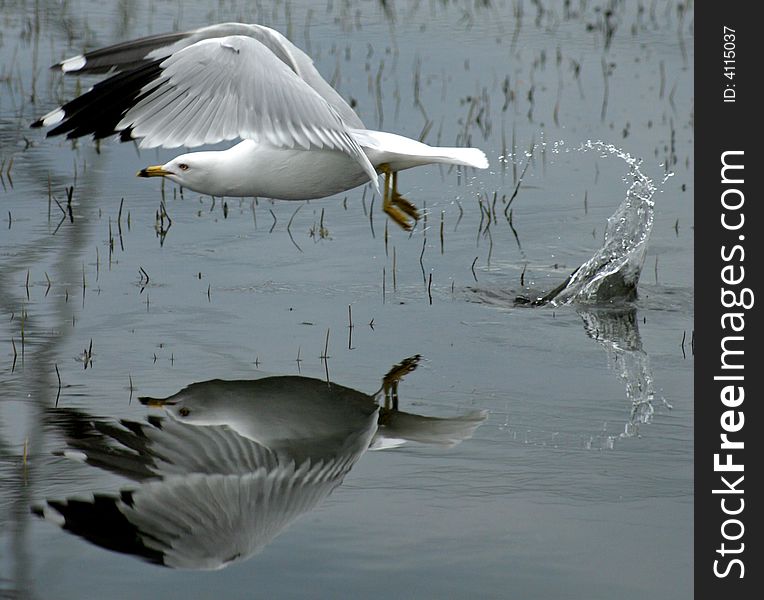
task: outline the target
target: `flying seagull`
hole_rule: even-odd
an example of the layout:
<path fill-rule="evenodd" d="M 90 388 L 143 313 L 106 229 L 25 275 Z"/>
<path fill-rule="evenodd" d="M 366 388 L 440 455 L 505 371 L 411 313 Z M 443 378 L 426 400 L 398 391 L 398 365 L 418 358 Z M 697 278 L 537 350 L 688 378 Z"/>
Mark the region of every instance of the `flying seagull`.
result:
<path fill-rule="evenodd" d="M 70 138 L 92 135 L 96 140 L 118 134 L 123 141 L 137 139 L 141 148 L 193 147 L 237 140 L 228 150 L 185 153 L 162 165 L 146 167 L 137 174 L 143 177 L 164 177 L 197 192 L 214 196 L 262 196 L 276 199 L 301 200 L 324 197 L 370 182 L 379 193 L 378 174 L 384 174 L 383 209 L 395 222 L 408 231 L 420 216 L 416 207 L 397 192 L 397 172 L 402 170 L 438 162 L 484 169 L 489 166 L 485 154 L 480 149 L 433 147 L 400 135 L 367 129 L 352 108 L 320 75 L 309 56 L 274 29 L 255 24 L 221 23 L 181 33 L 161 34 L 121 43 L 70 58 L 52 67 L 68 74 L 110 74 L 87 92 L 36 120 L 31 127 L 52 127 L 47 136 L 65 134 Z"/>

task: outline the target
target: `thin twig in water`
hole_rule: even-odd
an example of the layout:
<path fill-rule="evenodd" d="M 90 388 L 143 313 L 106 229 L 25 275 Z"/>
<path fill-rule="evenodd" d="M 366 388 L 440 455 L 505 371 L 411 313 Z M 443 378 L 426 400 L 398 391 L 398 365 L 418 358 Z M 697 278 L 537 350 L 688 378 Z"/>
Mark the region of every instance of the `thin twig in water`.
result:
<path fill-rule="evenodd" d="M 479 207 L 480 213 L 480 221 L 476 238 L 476 239 L 479 246 L 480 233 L 481 235 L 483 228 L 483 224 L 485 220 L 485 214 L 482 203 L 482 197 L 478 196 Z"/>
<path fill-rule="evenodd" d="M 601 112 L 601 121 L 604 122 L 606 117 L 607 111 L 609 91 L 609 78 L 612 73 L 612 65 L 608 65 L 603 55 L 601 62 L 602 66 L 602 71 L 604 82 L 603 98 Z"/>
<path fill-rule="evenodd" d="M 13 183 L 11 175 L 11 169 L 13 165 L 14 160 L 14 156 L 11 156 L 6 172 L 6 177 L 8 181 L 11 188 L 13 188 Z"/>
<path fill-rule="evenodd" d="M 67 209 L 69 218 L 71 223 L 74 223 L 73 211 L 72 208 L 72 203 L 74 187 L 70 186 L 66 188 L 67 202 Z"/>
<path fill-rule="evenodd" d="M 373 218 L 373 209 L 376 196 L 372 196 L 372 198 L 369 210 L 369 221 L 372 237 L 372 238 L 376 238 L 375 237 Z"/>
<path fill-rule="evenodd" d="M 143 293 L 149 282 L 150 278 L 147 272 L 142 268 L 144 267 L 139 267 L 139 270 L 141 289 L 139 293 Z M 144 280 L 145 277 L 145 282 Z"/>
<path fill-rule="evenodd" d="M 658 255 L 656 255 L 654 268 L 655 282 L 658 283 Z"/>
<path fill-rule="evenodd" d="M 277 222 L 277 218 L 275 214 L 272 209 L 269 209 L 270 212 L 273 218 L 273 223 L 269 231 L 269 233 L 272 233 L 275 227 Z"/>
<path fill-rule="evenodd" d="M 535 144 L 533 144 L 530 149 L 529 154 L 527 158 L 526 163 L 520 176 L 517 180 L 514 191 L 507 204 L 504 211 L 506 217 L 507 212 L 518 193 L 524 177 L 533 157 L 535 149 Z"/>
<path fill-rule="evenodd" d="M 290 218 L 287 227 L 287 231 L 290 238 L 293 244 L 301 253 L 303 252 L 299 245 L 297 244 L 292 235 L 291 230 L 291 225 L 295 216 L 304 205 L 300 204 L 294 212 Z"/>
<path fill-rule="evenodd" d="M 463 208 L 458 198 L 455 199 L 455 200 L 459 209 L 459 215 L 455 224 L 454 231 L 453 229 L 454 233 L 457 229 L 462 218 L 464 213 Z"/>
<path fill-rule="evenodd" d="M 427 284 L 426 283 L 426 275 L 423 263 L 423 257 L 425 252 L 426 244 L 426 235 L 423 240 L 423 244 L 421 254 L 420 252 L 419 262 L 423 277 L 423 283 Z"/>
<path fill-rule="evenodd" d="M 121 198 L 118 214 L 117 221 L 118 234 L 119 236 L 121 250 L 124 252 L 124 246 L 122 233 L 121 220 L 124 198 Z"/>
<path fill-rule="evenodd" d="M 393 250 L 392 271 L 393 288 L 395 292 L 397 289 L 397 273 L 396 262 L 397 264 L 396 255 L 396 249 L 394 245 Z"/>
<path fill-rule="evenodd" d="M 524 254 L 519 238 L 519 236 L 513 224 L 513 209 L 509 211 L 508 219 L 508 223 L 513 234 L 516 240 L 519 250 Z"/>
<path fill-rule="evenodd" d="M 443 256 L 444 252 L 444 212 L 445 211 L 441 210 L 440 229 L 440 245 L 441 253 Z"/>
<path fill-rule="evenodd" d="M 490 270 L 490 265 L 492 254 L 493 243 L 492 239 L 492 235 L 490 231 L 490 228 L 486 228 L 486 232 L 489 239 L 489 247 L 487 259 L 487 266 Z"/>
<path fill-rule="evenodd" d="M 323 352 L 320 356 L 319 358 L 324 361 L 331 357 L 328 354 L 328 346 L 330 331 L 328 328 L 326 334 L 325 339 L 325 344 Z"/>
<path fill-rule="evenodd" d="M 21 338 L 21 354 L 22 364 L 24 363 L 25 353 L 25 329 L 26 313 L 22 309 L 21 322 L 21 328 L 20 332 Z"/>
<path fill-rule="evenodd" d="M 348 327 L 349 332 L 348 343 L 348 349 L 351 350 L 352 348 L 352 333 L 354 326 L 352 320 L 352 309 L 351 305 L 348 305 L 348 318 L 349 322 Z"/>
<path fill-rule="evenodd" d="M 55 403 L 55 407 L 59 406 L 58 405 L 59 400 L 61 391 L 62 384 L 61 383 L 60 373 L 57 364 L 55 364 L 55 370 L 57 375 L 58 381 L 58 388 Z"/>

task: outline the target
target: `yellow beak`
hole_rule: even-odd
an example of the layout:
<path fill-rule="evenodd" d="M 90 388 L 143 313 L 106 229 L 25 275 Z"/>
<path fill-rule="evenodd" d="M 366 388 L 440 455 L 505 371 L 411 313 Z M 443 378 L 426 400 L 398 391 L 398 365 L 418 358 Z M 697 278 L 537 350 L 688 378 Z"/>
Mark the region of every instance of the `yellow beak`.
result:
<path fill-rule="evenodd" d="M 159 399 L 147 397 L 140 397 L 139 399 L 142 404 L 149 407 L 154 408 L 162 408 L 169 405 L 173 405 L 177 403 L 176 401 L 171 401 L 167 399 Z"/>
<path fill-rule="evenodd" d="M 138 172 L 135 176 L 142 177 L 159 177 L 164 176 L 172 174 L 165 170 L 164 170 L 162 166 L 156 165 L 158 166 L 150 166 L 143 169 Z"/>

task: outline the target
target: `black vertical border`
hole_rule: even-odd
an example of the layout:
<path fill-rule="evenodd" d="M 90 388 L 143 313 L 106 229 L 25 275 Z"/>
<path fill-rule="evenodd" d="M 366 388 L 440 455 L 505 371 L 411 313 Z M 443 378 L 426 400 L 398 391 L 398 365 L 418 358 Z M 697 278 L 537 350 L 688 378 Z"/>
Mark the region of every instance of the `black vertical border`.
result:
<path fill-rule="evenodd" d="M 764 202 L 759 181 L 764 175 L 761 147 L 764 142 L 764 95 L 760 90 L 764 81 L 764 20 L 760 19 L 762 4 L 757 2 L 705 0 L 695 5 L 695 267 L 695 324 L 694 331 L 695 375 L 695 433 L 694 574 L 695 598 L 735 600 L 764 597 L 764 541 L 759 524 L 762 510 L 763 452 L 761 373 L 764 369 L 764 355 L 761 351 L 759 304 L 764 303 L 760 282 L 764 266 L 761 255 L 764 222 L 760 205 Z M 731 247 L 737 243 L 744 244 L 745 259 L 735 264 L 745 267 L 745 282 L 737 288 L 748 287 L 754 292 L 755 305 L 745 313 L 744 342 L 737 347 L 744 349 L 744 379 L 745 399 L 738 409 L 744 413 L 744 428 L 729 438 L 744 441 L 745 448 L 734 452 L 734 462 L 744 463 L 744 473 L 714 472 L 714 454 L 728 452 L 720 449 L 722 429 L 720 419 L 727 408 L 721 403 L 720 392 L 725 383 L 713 379 L 720 374 L 721 339 L 732 332 L 722 330 L 721 317 L 726 310 L 721 303 L 721 269 L 726 263 L 721 258 L 721 246 Z M 734 234 L 721 226 L 721 193 L 729 187 L 721 184 L 721 154 L 728 150 L 743 150 L 744 183 L 736 186 L 744 195 L 745 225 Z M 727 497 L 729 508 L 737 508 L 741 496 L 745 502 L 744 510 L 737 516 L 744 524 L 744 534 L 738 541 L 723 540 L 722 527 L 725 519 L 734 518 L 722 512 L 721 499 Z M 724 25 L 735 30 L 735 75 L 732 80 L 724 76 Z M 724 488 L 721 476 L 733 482 L 743 474 L 742 495 L 713 494 L 713 490 Z M 713 562 L 719 559 L 718 570 L 723 572 L 731 559 L 741 558 L 745 567 L 744 577 L 739 579 L 740 569 L 734 566 L 727 577 L 716 577 Z M 721 543 L 732 549 L 746 544 L 741 554 L 720 554 Z M 724 88 L 734 85 L 735 102 L 724 102 Z M 727 531 L 734 535 L 735 526 L 730 526 Z"/>

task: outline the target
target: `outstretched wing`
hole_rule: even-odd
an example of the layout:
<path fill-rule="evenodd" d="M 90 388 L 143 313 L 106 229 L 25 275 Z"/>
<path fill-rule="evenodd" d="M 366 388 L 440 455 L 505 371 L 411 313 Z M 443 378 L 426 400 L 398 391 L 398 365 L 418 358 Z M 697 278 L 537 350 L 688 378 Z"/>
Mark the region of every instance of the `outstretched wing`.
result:
<path fill-rule="evenodd" d="M 315 67 L 312 59 L 304 52 L 276 30 L 261 25 L 230 22 L 207 26 L 189 31 L 160 34 L 120 43 L 72 57 L 54 65 L 52 69 L 58 69 L 67 74 L 99 74 L 132 70 L 158 59 L 163 59 L 201 40 L 236 35 L 251 37 L 261 43 L 327 101 L 337 112 L 348 127 L 364 129 L 364 124 L 348 104 L 323 78 Z"/>
<path fill-rule="evenodd" d="M 282 148 L 328 148 L 347 153 L 362 166 L 372 181 L 376 184 L 376 172 L 335 108 L 270 49 L 252 37 L 235 35 L 199 41 L 162 59 L 154 59 L 130 70 L 120 72 L 94 86 L 90 91 L 39 119 L 32 126 L 58 125 L 47 135 L 67 134 L 70 138 L 93 134 L 97 138 L 120 132 L 123 139 L 139 138 L 141 147 L 192 147 L 240 138 L 264 141 Z"/>

